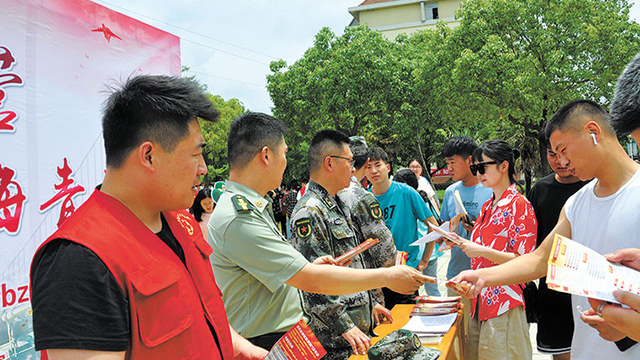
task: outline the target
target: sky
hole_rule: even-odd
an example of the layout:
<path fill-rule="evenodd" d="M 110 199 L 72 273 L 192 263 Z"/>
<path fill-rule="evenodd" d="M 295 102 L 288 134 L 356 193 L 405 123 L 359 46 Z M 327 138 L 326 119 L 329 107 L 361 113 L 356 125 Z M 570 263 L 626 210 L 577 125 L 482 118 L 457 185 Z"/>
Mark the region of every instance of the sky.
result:
<path fill-rule="evenodd" d="M 353 19 L 347 9 L 358 5 L 364 0 L 203 0 L 199 1 L 187 0 L 161 1 L 155 0 L 92 0 L 97 3 L 181 37 L 181 53 L 182 65 L 191 68 L 185 75 L 194 75 L 201 83 L 206 84 L 210 93 L 220 95 L 226 100 L 237 97 L 248 110 L 270 113 L 273 106 L 266 88 L 266 76 L 270 74 L 269 62 L 283 58 L 289 65 L 302 57 L 306 49 L 312 46 L 315 34 L 323 27 L 328 27 L 339 36 Z M 637 21 L 640 17 L 640 2 L 631 1 L 632 5 L 630 17 Z"/>

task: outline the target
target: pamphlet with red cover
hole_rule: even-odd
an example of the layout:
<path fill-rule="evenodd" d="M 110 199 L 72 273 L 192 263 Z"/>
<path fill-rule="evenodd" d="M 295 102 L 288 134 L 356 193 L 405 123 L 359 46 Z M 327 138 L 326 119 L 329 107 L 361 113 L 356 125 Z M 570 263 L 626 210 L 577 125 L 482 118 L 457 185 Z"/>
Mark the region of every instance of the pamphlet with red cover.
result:
<path fill-rule="evenodd" d="M 263 360 L 316 360 L 321 358 L 326 355 L 326 351 L 303 319 L 302 319 L 288 331 L 278 341 Z"/>
<path fill-rule="evenodd" d="M 367 250 L 373 246 L 379 243 L 379 239 L 374 239 L 370 238 L 365 241 L 354 248 L 348 251 L 339 257 L 335 258 L 336 263 L 341 266 L 343 266 L 351 261 L 355 257 L 361 253 Z"/>

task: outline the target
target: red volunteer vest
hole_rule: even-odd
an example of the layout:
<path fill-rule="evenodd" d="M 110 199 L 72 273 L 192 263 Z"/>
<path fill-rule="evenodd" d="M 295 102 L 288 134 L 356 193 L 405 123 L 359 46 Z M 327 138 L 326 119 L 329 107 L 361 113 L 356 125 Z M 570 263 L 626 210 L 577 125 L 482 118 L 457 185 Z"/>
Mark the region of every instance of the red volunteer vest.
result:
<path fill-rule="evenodd" d="M 31 276 L 43 249 L 53 239 L 64 238 L 89 248 L 105 263 L 119 284 L 129 301 L 131 320 L 131 337 L 126 358 L 138 360 L 177 359 L 233 359 L 232 344 L 229 326 L 219 290 L 216 284 L 209 260 L 212 249 L 204 240 L 198 223 L 185 211 L 168 212 L 164 214 L 173 234 L 183 248 L 187 267 L 180 260 L 172 250 L 119 201 L 96 189 L 89 199 L 52 235 L 37 250 L 31 266 Z M 207 323 L 207 318 L 213 327 L 219 347 Z"/>

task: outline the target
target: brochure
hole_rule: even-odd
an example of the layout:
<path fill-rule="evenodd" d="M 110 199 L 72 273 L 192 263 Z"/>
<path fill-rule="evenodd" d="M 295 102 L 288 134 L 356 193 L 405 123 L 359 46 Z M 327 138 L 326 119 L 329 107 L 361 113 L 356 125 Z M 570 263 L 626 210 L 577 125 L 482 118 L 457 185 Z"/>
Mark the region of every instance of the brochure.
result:
<path fill-rule="evenodd" d="M 351 261 L 355 257 L 370 248 L 379 243 L 379 239 L 372 239 L 370 238 L 365 241 L 354 248 L 348 251 L 339 257 L 335 258 L 336 263 L 341 266 L 343 266 Z"/>
<path fill-rule="evenodd" d="M 460 195 L 459 190 L 455 190 L 453 195 L 456 214 L 464 214 L 464 216 L 468 218 L 468 214 L 462 200 Z"/>
<path fill-rule="evenodd" d="M 409 245 L 412 246 L 417 246 L 431 242 L 439 239 L 443 236 L 441 234 L 437 232 L 432 230 L 427 234 Z M 448 233 L 449 231 L 449 223 L 448 221 L 441 224 L 439 228 Z"/>
<path fill-rule="evenodd" d="M 428 224 L 432 231 L 439 234 L 440 236 L 457 245 L 461 244 L 460 240 L 453 234 L 448 231 L 448 223 L 447 226 L 447 230 L 444 229 L 433 224 L 429 222 Z"/>
<path fill-rule="evenodd" d="M 631 268 L 622 265 L 609 262 L 605 257 L 593 250 L 581 244 L 563 236 L 556 234 L 548 262 L 547 273 L 547 284 L 548 288 L 558 291 L 616 303 L 620 303 L 613 296 L 613 290 L 624 290 L 640 295 L 640 272 Z"/>
<path fill-rule="evenodd" d="M 321 358 L 326 355 L 326 351 L 303 319 L 302 319 L 281 337 L 263 360 L 316 360 Z"/>
<path fill-rule="evenodd" d="M 408 253 L 403 251 L 397 251 L 395 265 L 406 265 L 408 257 Z"/>
<path fill-rule="evenodd" d="M 422 334 L 444 334 L 448 332 L 458 316 L 457 312 L 449 314 L 432 316 L 415 316 L 411 317 L 408 323 L 402 328 L 413 332 L 419 335 Z"/>

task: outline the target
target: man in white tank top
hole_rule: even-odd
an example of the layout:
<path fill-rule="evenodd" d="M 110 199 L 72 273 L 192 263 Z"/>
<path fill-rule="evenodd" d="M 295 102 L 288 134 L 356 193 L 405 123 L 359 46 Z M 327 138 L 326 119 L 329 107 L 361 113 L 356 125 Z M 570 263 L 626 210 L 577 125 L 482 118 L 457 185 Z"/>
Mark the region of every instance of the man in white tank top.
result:
<path fill-rule="evenodd" d="M 618 135 L 631 134 L 637 144 L 640 144 L 640 52 L 627 66 L 617 81 L 614 97 L 611 106 L 610 123 Z M 614 327 L 623 332 L 628 336 L 636 341 L 640 341 L 640 296 L 624 291 L 617 291 L 613 293 L 616 299 L 631 308 L 602 305 L 601 301 L 589 299 L 593 309 L 600 309 L 601 316 Z M 640 247 L 636 241 L 630 248 L 620 249 L 613 254 L 604 255 L 611 261 L 623 264 L 640 271 Z"/>
<path fill-rule="evenodd" d="M 619 248 L 640 247 L 640 210 L 640 166 L 629 157 L 618 141 L 614 130 L 610 124 L 607 113 L 596 103 L 588 100 L 577 100 L 567 104 L 557 111 L 547 125 L 545 131 L 550 140 L 551 148 L 560 158 L 563 167 L 567 167 L 573 174 L 582 180 L 595 179 L 569 198 L 561 212 L 557 225 L 538 249 L 499 266 L 475 271 L 464 271 L 454 278 L 454 282 L 466 282 L 471 285 L 464 297 L 476 297 L 483 287 L 523 283 L 546 275 L 546 266 L 555 233 L 571 238 L 603 254 L 613 252 Z M 597 315 L 588 316 L 580 315 L 576 310 L 574 314 L 575 330 L 572 345 L 572 360 L 601 359 L 640 359 L 640 347 L 624 333 L 612 327 Z M 572 296 L 573 305 L 580 305 L 587 310 L 591 307 L 585 297 Z"/>

